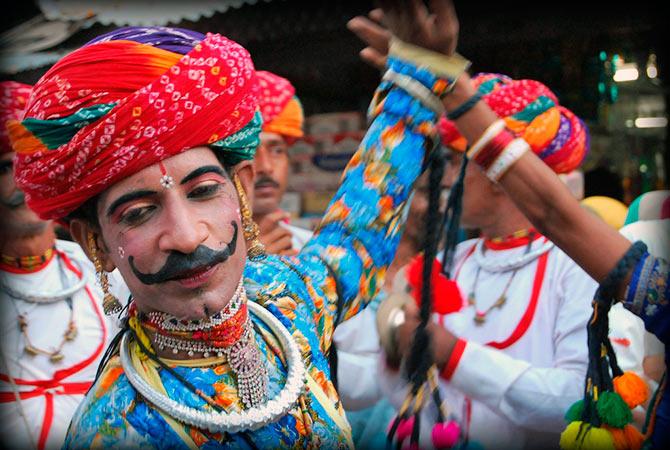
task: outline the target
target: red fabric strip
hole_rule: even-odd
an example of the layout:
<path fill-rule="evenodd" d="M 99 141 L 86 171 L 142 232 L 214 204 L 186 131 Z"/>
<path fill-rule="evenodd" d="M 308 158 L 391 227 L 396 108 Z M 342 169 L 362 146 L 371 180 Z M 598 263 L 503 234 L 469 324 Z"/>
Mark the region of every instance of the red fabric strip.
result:
<path fill-rule="evenodd" d="M 46 407 L 39 439 L 38 444 L 38 450 L 43 450 L 45 447 L 47 438 L 50 431 L 53 420 L 53 395 L 49 392 L 45 394 L 45 405 Z"/>
<path fill-rule="evenodd" d="M 502 342 L 491 341 L 486 344 L 488 346 L 499 349 L 503 349 L 509 347 L 521 338 L 528 329 L 534 316 L 545 275 L 549 252 L 548 251 L 539 257 L 537 265 L 530 302 L 520 322 L 510 336 Z"/>
<path fill-rule="evenodd" d="M 524 246 L 544 236 L 536 232 L 532 232 L 528 235 L 516 238 L 504 239 L 503 241 L 497 242 L 487 239 L 484 240 L 484 247 L 491 250 L 502 250 L 511 249 Z"/>
<path fill-rule="evenodd" d="M 459 338 L 455 345 L 453 350 L 448 361 L 440 373 L 440 377 L 446 380 L 450 380 L 454 373 L 463 354 L 466 347 L 467 341 Z"/>

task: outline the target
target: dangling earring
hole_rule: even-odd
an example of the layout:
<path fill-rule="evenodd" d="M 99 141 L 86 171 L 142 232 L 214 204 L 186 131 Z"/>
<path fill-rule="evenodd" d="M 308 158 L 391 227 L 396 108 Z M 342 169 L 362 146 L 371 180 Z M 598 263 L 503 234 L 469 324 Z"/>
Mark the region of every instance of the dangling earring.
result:
<path fill-rule="evenodd" d="M 122 306 L 118 299 L 109 292 L 109 281 L 106 273 L 102 268 L 102 264 L 97 254 L 97 247 L 93 233 L 88 232 L 88 246 L 95 268 L 104 295 L 103 302 L 103 310 L 106 315 L 118 314 L 122 310 Z"/>
<path fill-rule="evenodd" d="M 232 179 L 236 189 L 240 203 L 241 215 L 244 237 L 247 244 L 248 245 L 247 252 L 248 257 L 252 260 L 259 260 L 266 256 L 265 252 L 265 248 L 258 238 L 260 234 L 259 226 L 254 222 L 248 200 L 237 173 L 233 173 Z"/>

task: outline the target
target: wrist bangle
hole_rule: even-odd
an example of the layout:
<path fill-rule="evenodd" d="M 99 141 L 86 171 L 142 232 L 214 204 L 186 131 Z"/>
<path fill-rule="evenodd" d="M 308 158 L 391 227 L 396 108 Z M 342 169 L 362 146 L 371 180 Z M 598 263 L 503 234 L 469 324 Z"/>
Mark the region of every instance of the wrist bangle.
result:
<path fill-rule="evenodd" d="M 472 160 L 480 150 L 489 143 L 492 138 L 505 128 L 505 123 L 502 119 L 498 119 L 489 126 L 483 133 L 480 137 L 470 148 L 467 152 L 467 157 Z"/>
<path fill-rule="evenodd" d="M 397 72 L 392 69 L 388 69 L 383 77 L 383 81 L 388 81 L 407 92 L 413 97 L 420 101 L 423 105 L 431 110 L 439 117 L 444 113 L 444 106 L 437 96 L 433 94 L 431 90 L 426 87 L 418 81 L 409 76 Z"/>
<path fill-rule="evenodd" d="M 515 138 L 513 134 L 505 128 L 492 138 L 488 144 L 474 157 L 474 161 L 485 171 L 487 171 L 495 161 L 503 152 L 505 149 Z"/>
<path fill-rule="evenodd" d="M 480 101 L 484 94 L 480 91 L 478 91 L 463 103 L 451 112 L 447 113 L 447 118 L 452 121 L 457 119 L 470 110 Z"/>
<path fill-rule="evenodd" d="M 487 177 L 496 184 L 504 174 L 517 162 L 530 148 L 529 144 L 522 138 L 516 138 L 509 143 L 504 149 L 500 155 L 493 163 L 486 172 Z"/>

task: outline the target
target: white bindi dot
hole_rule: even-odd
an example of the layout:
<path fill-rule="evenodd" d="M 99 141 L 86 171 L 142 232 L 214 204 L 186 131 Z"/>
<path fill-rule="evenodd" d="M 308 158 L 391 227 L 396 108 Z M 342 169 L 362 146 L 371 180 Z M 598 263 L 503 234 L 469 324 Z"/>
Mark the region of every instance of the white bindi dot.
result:
<path fill-rule="evenodd" d="M 119 246 L 118 249 L 118 253 L 120 258 L 123 259 L 125 255 L 125 249 L 124 251 L 123 247 Z"/>

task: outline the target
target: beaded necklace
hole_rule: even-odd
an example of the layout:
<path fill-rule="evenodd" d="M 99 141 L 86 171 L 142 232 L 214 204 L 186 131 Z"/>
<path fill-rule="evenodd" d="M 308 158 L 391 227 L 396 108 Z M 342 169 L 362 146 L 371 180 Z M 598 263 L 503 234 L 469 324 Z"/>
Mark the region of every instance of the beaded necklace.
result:
<path fill-rule="evenodd" d="M 247 299 L 242 280 L 241 279 L 234 295 L 222 311 L 204 320 L 179 320 L 167 313 L 157 312 L 146 314 L 144 320 L 140 319 L 141 327 L 153 333 L 153 345 L 160 350 L 170 349 L 175 356 L 184 352 L 190 357 L 198 355 L 208 359 L 213 353 L 219 358 L 225 357 L 237 382 L 240 399 L 247 409 L 265 402 L 267 397 L 268 373 L 260 351 L 255 341 L 255 334 L 249 317 Z M 131 314 L 136 314 L 134 307 Z M 136 333 L 141 331 L 136 329 Z"/>
<path fill-rule="evenodd" d="M 51 363 L 55 364 L 65 359 L 62 350 L 66 343 L 73 341 L 76 337 L 78 332 L 74 318 L 74 310 L 71 296 L 83 286 L 85 280 L 81 274 L 77 275 L 76 270 L 71 261 L 63 252 L 55 251 L 64 266 L 59 271 L 62 285 L 66 286 L 68 282 L 68 278 L 65 273 L 66 268 L 75 273 L 79 278 L 73 287 L 65 289 L 56 293 L 52 296 L 38 296 L 18 293 L 5 285 L 0 280 L 0 286 L 8 295 L 17 313 L 18 328 L 23 336 L 24 342 L 24 352 L 29 356 L 46 355 Z M 21 312 L 17 304 L 15 299 L 19 299 L 32 303 L 41 304 L 54 303 L 58 301 L 64 300 L 69 308 L 70 313 L 67 326 L 59 345 L 50 350 L 48 350 L 38 347 L 32 343 L 28 331 L 29 325 L 29 321 L 27 312 Z M 37 296 L 40 301 L 36 300 Z"/>
<path fill-rule="evenodd" d="M 485 323 L 488 313 L 497 308 L 499 309 L 503 307 L 507 300 L 507 292 L 516 274 L 521 266 L 514 265 L 510 268 L 513 270 L 502 292 L 494 303 L 483 311 L 478 310 L 475 291 L 480 273 L 483 265 L 478 263 L 474 281 L 470 292 L 468 295 L 468 305 L 473 306 L 475 313 L 473 319 L 476 325 L 480 326 Z M 502 249 L 515 247 L 519 244 L 526 243 L 526 247 L 522 261 L 527 261 L 531 246 L 537 232 L 533 229 L 525 229 L 516 232 L 507 237 L 501 238 L 493 238 L 485 241 L 481 240 L 483 247 L 475 249 L 475 252 L 484 253 L 484 247 Z"/>
<path fill-rule="evenodd" d="M 40 255 L 16 257 L 3 254 L 0 254 L 0 268 L 4 267 L 7 268 L 17 269 L 21 271 L 30 272 L 36 271 L 51 261 L 51 260 L 56 253 L 55 247 L 51 247 L 44 252 L 44 253 Z"/>

